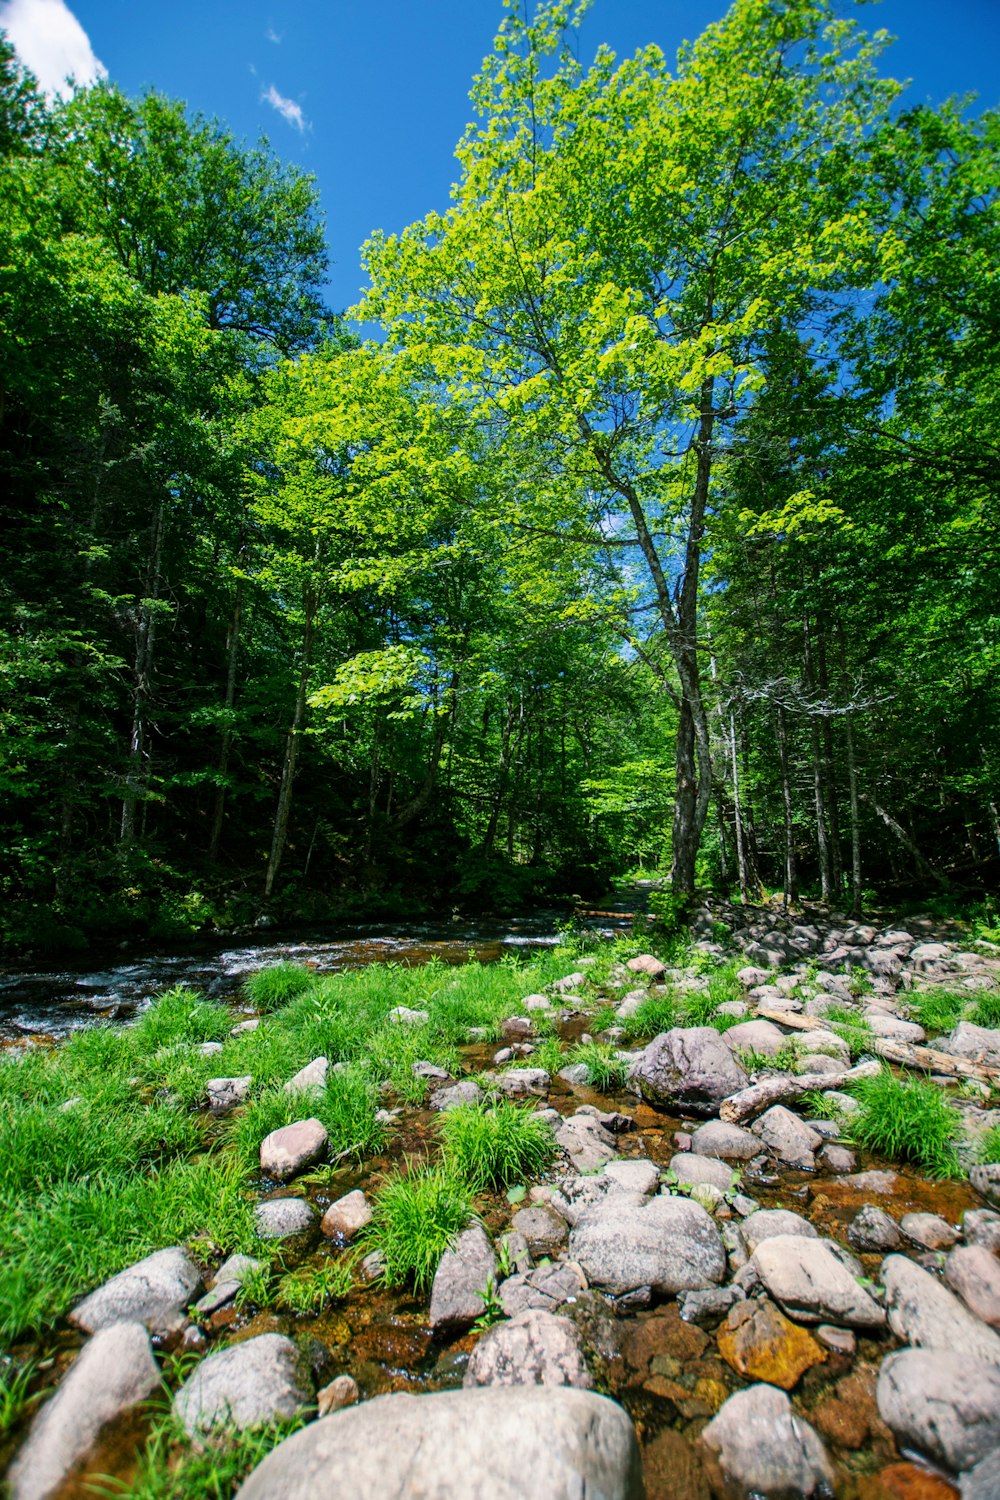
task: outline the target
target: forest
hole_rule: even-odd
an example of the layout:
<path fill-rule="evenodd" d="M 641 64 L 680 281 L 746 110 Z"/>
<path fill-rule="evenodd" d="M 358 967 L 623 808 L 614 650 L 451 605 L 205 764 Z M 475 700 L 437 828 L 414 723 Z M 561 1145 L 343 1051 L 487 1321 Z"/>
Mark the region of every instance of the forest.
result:
<path fill-rule="evenodd" d="M 1 939 L 7 951 L 81 949 L 127 938 L 164 940 L 260 920 L 321 920 L 598 899 L 614 876 L 640 869 L 661 875 L 679 909 L 694 891 L 815 898 L 856 915 L 873 903 L 988 903 L 1000 872 L 1000 279 L 1000 116 L 965 100 L 915 108 L 889 73 L 888 39 L 845 20 L 832 0 L 741 0 L 673 61 L 652 45 L 631 57 L 576 58 L 572 0 L 555 0 L 526 20 L 512 7 L 475 83 L 450 208 L 364 246 L 367 293 L 355 309 L 327 308 L 324 215 L 311 178 L 159 92 L 131 99 L 109 82 L 47 100 L 0 37 L 0 502 L 6 561 L 0 580 Z"/>

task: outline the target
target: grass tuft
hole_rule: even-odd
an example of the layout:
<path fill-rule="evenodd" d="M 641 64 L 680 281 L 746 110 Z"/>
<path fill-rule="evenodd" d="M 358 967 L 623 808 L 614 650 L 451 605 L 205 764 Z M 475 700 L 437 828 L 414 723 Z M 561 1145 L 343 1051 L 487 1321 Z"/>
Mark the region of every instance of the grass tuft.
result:
<path fill-rule="evenodd" d="M 980 995 L 971 1014 L 970 1019 L 973 1023 L 984 1028 L 993 1029 L 1000 1027 L 1000 993 L 985 993 Z"/>
<path fill-rule="evenodd" d="M 366 1235 L 376 1242 L 384 1261 L 384 1280 L 388 1286 L 410 1284 L 419 1294 L 431 1286 L 440 1258 L 473 1217 L 472 1197 L 468 1185 L 445 1166 L 409 1170 L 386 1180 L 374 1198 L 373 1218 Z"/>
<path fill-rule="evenodd" d="M 454 1176 L 464 1181 L 474 1193 L 503 1189 L 544 1171 L 554 1158 L 556 1147 L 551 1127 L 531 1108 L 500 1100 L 493 1107 L 462 1105 L 444 1113 L 440 1127 L 443 1155 L 446 1166 Z"/>
<path fill-rule="evenodd" d="M 961 1018 L 963 1012 L 968 1003 L 968 995 L 961 995 L 942 989 L 933 988 L 912 993 L 907 999 L 907 1007 L 910 1017 L 928 1032 L 934 1034 L 950 1031 Z"/>
<path fill-rule="evenodd" d="M 916 1078 L 898 1078 L 884 1067 L 877 1076 L 856 1081 L 852 1090 L 860 1105 L 860 1110 L 850 1116 L 847 1128 L 853 1141 L 864 1148 L 895 1160 L 913 1162 L 933 1176 L 946 1177 L 961 1175 L 955 1148 L 962 1133 L 961 1117 L 936 1084 Z"/>
<path fill-rule="evenodd" d="M 318 1314 L 328 1302 L 342 1300 L 348 1296 L 354 1283 L 355 1256 L 328 1257 L 320 1266 L 307 1266 L 285 1275 L 278 1283 L 277 1298 L 279 1303 L 297 1315 Z"/>
<path fill-rule="evenodd" d="M 245 982 L 244 989 L 247 1000 L 259 1011 L 273 1011 L 286 1004 L 313 987 L 316 977 L 301 964 L 285 961 L 265 968 L 249 976 Z"/>
<path fill-rule="evenodd" d="M 671 1029 L 678 1023 L 676 1000 L 670 995 L 650 997 L 641 1003 L 633 1015 L 625 1019 L 621 1023 L 625 1036 L 629 1038 L 652 1037 Z"/>
<path fill-rule="evenodd" d="M 588 1082 L 601 1092 L 615 1092 L 624 1088 L 629 1064 L 617 1056 L 615 1048 L 608 1044 L 590 1042 L 576 1047 L 571 1054 L 570 1061 L 575 1064 L 583 1064 L 588 1069 Z"/>

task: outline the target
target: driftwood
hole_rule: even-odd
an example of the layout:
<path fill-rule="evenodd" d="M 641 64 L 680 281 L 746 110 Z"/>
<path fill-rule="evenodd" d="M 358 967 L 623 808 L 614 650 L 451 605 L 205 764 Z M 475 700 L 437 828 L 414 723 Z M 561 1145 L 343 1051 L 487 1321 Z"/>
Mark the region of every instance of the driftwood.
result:
<path fill-rule="evenodd" d="M 933 1072 L 957 1079 L 970 1078 L 1000 1087 L 1000 1069 L 987 1067 L 928 1047 L 873 1036 L 865 1040 L 866 1049 L 892 1063 L 924 1072 Z M 819 1019 L 773 1008 L 760 1007 L 757 1015 L 793 1030 L 829 1030 L 829 1024 Z M 835 1083 L 827 1087 L 838 1087 Z"/>
<path fill-rule="evenodd" d="M 728 1123 L 739 1124 L 753 1118 L 777 1103 L 800 1096 L 808 1092 L 840 1088 L 846 1083 L 871 1075 L 876 1065 L 865 1063 L 833 1073 L 795 1075 L 778 1073 L 738 1092 L 723 1101 L 720 1106 L 720 1118 Z"/>

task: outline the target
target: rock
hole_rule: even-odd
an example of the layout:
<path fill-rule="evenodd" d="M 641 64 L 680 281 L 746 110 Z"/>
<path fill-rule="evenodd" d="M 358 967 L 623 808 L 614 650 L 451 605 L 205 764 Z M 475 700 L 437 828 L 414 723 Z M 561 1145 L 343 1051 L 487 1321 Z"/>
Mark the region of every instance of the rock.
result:
<path fill-rule="evenodd" d="M 625 966 L 630 972 L 648 975 L 652 979 L 659 982 L 666 974 L 665 965 L 653 955 L 647 954 L 642 954 L 627 961 Z"/>
<path fill-rule="evenodd" d="M 508 1097 L 524 1097 L 528 1096 L 543 1097 L 547 1094 L 549 1085 L 549 1074 L 542 1069 L 523 1068 L 508 1070 L 499 1074 L 487 1075 L 496 1089 Z"/>
<path fill-rule="evenodd" d="M 199 1054 L 203 1056 L 211 1056 L 223 1052 L 223 1043 L 215 1041 L 207 1041 L 200 1044 L 196 1049 Z"/>
<path fill-rule="evenodd" d="M 521 1003 L 525 1010 L 530 1012 L 535 1011 L 548 1011 L 552 1009 L 552 1002 L 547 996 L 540 994 L 533 994 L 524 998 Z"/>
<path fill-rule="evenodd" d="M 735 1051 L 746 1049 L 765 1055 L 772 1056 L 786 1044 L 787 1038 L 774 1023 L 764 1019 L 755 1019 L 737 1024 L 722 1034 L 726 1044 Z"/>
<path fill-rule="evenodd" d="M 351 1239 L 372 1220 L 372 1211 L 363 1191 L 357 1189 L 343 1196 L 330 1205 L 326 1211 L 321 1222 L 322 1233 L 329 1238 Z"/>
<path fill-rule="evenodd" d="M 278 1239 L 289 1238 L 309 1231 L 316 1222 L 316 1214 L 309 1204 L 301 1198 L 281 1198 L 267 1200 L 257 1205 L 254 1212 L 255 1225 L 258 1236 L 263 1239 Z"/>
<path fill-rule="evenodd" d="M 760 1153 L 760 1141 L 752 1132 L 736 1125 L 714 1119 L 700 1124 L 692 1134 L 690 1150 L 703 1157 L 737 1160 L 748 1160 Z"/>
<path fill-rule="evenodd" d="M 435 1082 L 447 1082 L 451 1076 L 446 1070 L 427 1060 L 418 1060 L 411 1064 L 411 1073 L 416 1077 Z"/>
<path fill-rule="evenodd" d="M 832 1143 L 823 1146 L 819 1154 L 819 1161 L 835 1174 L 841 1174 L 853 1172 L 857 1163 L 854 1153 L 847 1148 L 838 1144 Z"/>
<path fill-rule="evenodd" d="M 644 1158 L 627 1160 L 611 1160 L 603 1167 L 603 1175 L 611 1180 L 624 1190 L 636 1192 L 645 1195 L 655 1192 L 659 1185 L 660 1177 L 659 1168 L 652 1162 Z"/>
<path fill-rule="evenodd" d="M 550 984 L 549 988 L 558 993 L 564 994 L 576 989 L 585 982 L 586 976 L 584 972 L 578 971 Z"/>
<path fill-rule="evenodd" d="M 917 945 L 909 953 L 909 962 L 917 972 L 938 972 L 951 966 L 951 950 L 947 944 L 930 942 Z"/>
<path fill-rule="evenodd" d="M 261 1024 L 259 1016 L 245 1020 L 232 1027 L 230 1033 L 231 1036 L 237 1036 L 251 1032 L 256 1031 Z"/>
<path fill-rule="evenodd" d="M 310 1401 L 312 1393 L 300 1371 L 300 1356 L 294 1343 L 283 1335 L 267 1333 L 245 1340 L 206 1357 L 179 1389 L 173 1401 L 174 1414 L 192 1438 L 204 1435 L 219 1427 L 240 1431 L 268 1422 L 295 1416 Z"/>
<path fill-rule="evenodd" d="M 429 1014 L 426 1010 L 412 1009 L 405 1006 L 398 1006 L 389 1011 L 386 1018 L 390 1023 L 411 1026 L 417 1026 L 427 1024 L 429 1020 Z"/>
<path fill-rule="evenodd" d="M 906 1349 L 890 1354 L 882 1364 L 877 1383 L 878 1412 L 894 1434 L 901 1448 L 916 1448 L 954 1473 L 972 1468 L 1000 1445 L 1000 1371 L 993 1365 L 980 1363 L 962 1348 L 952 1352 L 942 1349 Z"/>
<path fill-rule="evenodd" d="M 958 1239 L 957 1231 L 939 1215 L 923 1212 L 912 1212 L 904 1215 L 899 1223 L 904 1235 L 912 1241 L 929 1250 L 950 1249 Z"/>
<path fill-rule="evenodd" d="M 751 1256 L 759 1245 L 768 1239 L 781 1235 L 791 1235 L 818 1237 L 815 1227 L 807 1220 L 790 1210 L 776 1209 L 759 1209 L 745 1218 L 738 1230 L 738 1235 L 747 1256 Z"/>
<path fill-rule="evenodd" d="M 718 1158 L 706 1157 L 687 1152 L 674 1155 L 669 1163 L 669 1170 L 675 1174 L 678 1184 L 682 1186 L 689 1185 L 708 1184 L 718 1188 L 721 1193 L 725 1194 L 733 1184 L 735 1174 L 732 1168 Z"/>
<path fill-rule="evenodd" d="M 252 1075 L 244 1075 L 237 1077 L 207 1079 L 205 1087 L 208 1106 L 214 1114 L 221 1115 L 236 1107 L 243 1101 L 252 1085 L 253 1081 Z"/>
<path fill-rule="evenodd" d="M 957 1025 L 946 1039 L 937 1043 L 937 1049 L 950 1055 L 985 1064 L 988 1068 L 1000 1066 L 1000 1031 L 978 1026 L 963 1020 Z"/>
<path fill-rule="evenodd" d="M 996 1448 L 971 1469 L 961 1476 L 960 1485 L 960 1500 L 996 1500 L 1000 1493 L 1000 1448 Z"/>
<path fill-rule="evenodd" d="M 746 966 L 737 971 L 736 978 L 745 989 L 750 990 L 767 983 L 772 976 L 770 970 Z"/>
<path fill-rule="evenodd" d="M 433 1331 L 464 1328 L 471 1325 L 483 1313 L 484 1303 L 481 1294 L 486 1291 L 488 1283 L 495 1282 L 497 1267 L 493 1249 L 481 1225 L 473 1224 L 459 1235 L 452 1246 L 441 1258 L 433 1281 L 430 1310 L 430 1326 Z"/>
<path fill-rule="evenodd" d="M 952 1250 L 946 1262 L 945 1275 L 948 1283 L 968 1308 L 977 1318 L 995 1328 L 1000 1328 L 1000 1262 L 985 1246 L 973 1244 Z"/>
<path fill-rule="evenodd" d="M 614 1138 L 593 1115 L 581 1111 L 565 1119 L 555 1137 L 557 1145 L 566 1152 L 576 1170 L 581 1173 L 594 1172 L 609 1162 L 617 1154 Z"/>
<path fill-rule="evenodd" d="M 969 1179 L 973 1188 L 990 1202 L 1000 1207 L 1000 1163 L 979 1164 L 969 1170 Z"/>
<path fill-rule="evenodd" d="M 483 1096 L 480 1086 L 472 1079 L 466 1079 L 449 1086 L 434 1090 L 430 1097 L 430 1108 L 437 1111 L 445 1111 L 466 1104 L 479 1104 Z"/>
<path fill-rule="evenodd" d="M 326 1129 L 317 1118 L 309 1118 L 275 1130 L 262 1141 L 260 1149 L 260 1164 L 262 1172 L 276 1180 L 286 1180 L 323 1159 L 327 1153 L 329 1141 Z"/>
<path fill-rule="evenodd" d="M 806 1322 L 831 1322 L 853 1327 L 881 1327 L 885 1321 L 885 1312 L 862 1287 L 825 1241 L 801 1235 L 779 1235 L 759 1243 L 750 1260 L 771 1296 L 793 1317 Z"/>
<path fill-rule="evenodd" d="M 926 1270 L 901 1255 L 890 1255 L 882 1265 L 882 1278 L 885 1286 L 889 1324 L 893 1331 L 904 1341 L 918 1347 L 942 1351 L 960 1351 L 971 1359 L 987 1364 L 1000 1365 L 1000 1336 L 971 1313 L 959 1299 Z"/>
<path fill-rule="evenodd" d="M 792 1389 L 806 1370 L 826 1359 L 827 1355 L 810 1333 L 790 1321 L 769 1301 L 737 1303 L 729 1312 L 725 1325 L 718 1333 L 719 1350 L 723 1357 L 741 1376 L 754 1381 L 763 1381 L 786 1390 Z"/>
<path fill-rule="evenodd" d="M 582 1213 L 570 1235 L 569 1254 L 580 1266 L 589 1283 L 618 1296 L 647 1286 L 664 1296 L 686 1290 L 698 1290 L 720 1282 L 727 1267 L 724 1246 L 709 1213 L 689 1200 L 661 1195 L 643 1204 L 628 1203 L 624 1195 L 611 1194 Z"/>
<path fill-rule="evenodd" d="M 781 1105 L 774 1105 L 762 1114 L 754 1123 L 751 1129 L 785 1165 L 811 1171 L 815 1165 L 815 1152 L 822 1144 L 822 1137 L 791 1111 Z"/>
<path fill-rule="evenodd" d="M 845 1067 L 850 1065 L 850 1050 L 846 1042 L 839 1035 L 830 1031 L 816 1030 L 808 1032 L 808 1046 L 811 1054 L 824 1054 L 837 1060 Z"/>
<path fill-rule="evenodd" d="M 841 1448 L 856 1450 L 877 1440 L 883 1445 L 891 1441 L 891 1436 L 879 1417 L 875 1396 L 876 1371 L 863 1365 L 851 1374 L 839 1380 L 833 1390 L 829 1390 L 812 1410 L 810 1419 L 823 1438 Z"/>
<path fill-rule="evenodd" d="M 646 1101 L 655 1105 L 669 1106 L 698 1115 L 716 1115 L 720 1101 L 748 1085 L 748 1077 L 719 1033 L 710 1027 L 673 1028 L 658 1036 L 645 1049 L 628 1070 L 631 1083 Z"/>
<path fill-rule="evenodd" d="M 325 1092 L 329 1067 L 328 1059 L 324 1056 L 319 1056 L 298 1071 L 284 1086 L 284 1091 L 289 1094 L 298 1094 L 312 1098 L 321 1097 Z"/>
<path fill-rule="evenodd" d="M 624 995 L 614 1011 L 619 1020 L 626 1020 L 632 1018 L 640 1008 L 649 998 L 648 990 L 643 989 L 635 989 Z"/>
<path fill-rule="evenodd" d="M 853 1358 L 857 1349 L 857 1337 L 849 1330 L 826 1324 L 820 1324 L 814 1330 L 817 1341 L 834 1353 L 848 1357 Z"/>
<path fill-rule="evenodd" d="M 512 1228 L 524 1236 L 532 1250 L 543 1254 L 555 1249 L 565 1241 L 568 1232 L 566 1221 L 554 1211 L 540 1204 L 535 1204 L 518 1210 L 512 1220 Z"/>
<path fill-rule="evenodd" d="M 248 1275 L 262 1268 L 263 1262 L 247 1255 L 238 1253 L 228 1257 L 220 1266 L 216 1273 L 215 1284 L 222 1282 L 236 1282 L 239 1286 Z"/>
<path fill-rule="evenodd" d="M 800 1056 L 799 1063 L 802 1072 L 812 1074 L 840 1074 L 842 1070 L 842 1064 L 840 1060 L 826 1054 L 809 1052 Z"/>
<path fill-rule="evenodd" d="M 889 1214 L 874 1205 L 865 1205 L 854 1218 L 847 1231 L 847 1239 L 855 1249 L 863 1253 L 883 1253 L 897 1248 L 902 1243 L 902 1237 L 896 1224 Z"/>
<path fill-rule="evenodd" d="M 962 1217 L 962 1233 L 968 1245 L 981 1245 L 995 1254 L 1000 1253 L 1000 1215 L 990 1210 L 967 1210 Z"/>
<path fill-rule="evenodd" d="M 590 1392 L 565 1387 L 517 1386 L 449 1391 L 417 1396 L 401 1393 L 380 1396 L 309 1426 L 282 1442 L 253 1472 L 237 1494 L 237 1500 L 338 1500 L 348 1495 L 370 1500 L 398 1500 L 405 1495 L 433 1500 L 520 1500 L 531 1495 L 551 1500 L 643 1500 L 640 1454 L 631 1421 L 619 1404 Z"/>
<path fill-rule="evenodd" d="M 151 1396 L 160 1385 L 160 1373 L 154 1359 L 146 1326 L 136 1321 L 118 1321 L 103 1327 L 84 1346 L 54 1394 L 35 1414 L 26 1440 L 8 1473 L 11 1500 L 45 1500 L 57 1491 L 68 1474 L 92 1447 L 102 1428 Z"/>
<path fill-rule="evenodd" d="M 585 1362 L 579 1333 L 570 1320 L 538 1308 L 527 1308 L 512 1319 L 498 1324 L 489 1330 L 476 1346 L 470 1358 L 463 1382 L 464 1387 L 541 1385 L 548 1386 L 571 1386 L 581 1389 L 590 1389 L 593 1383 Z"/>
<path fill-rule="evenodd" d="M 81 1301 L 69 1314 L 69 1321 L 90 1334 L 118 1323 L 142 1323 L 151 1333 L 160 1334 L 174 1332 L 183 1326 L 187 1307 L 203 1288 L 201 1274 L 183 1248 L 173 1247 L 155 1252 L 117 1274 Z"/>
<path fill-rule="evenodd" d="M 350 1406 L 356 1405 L 360 1398 L 358 1383 L 348 1374 L 341 1374 L 317 1393 L 317 1405 L 319 1417 L 324 1417 Z"/>
<path fill-rule="evenodd" d="M 866 1015 L 871 1030 L 878 1037 L 907 1044 L 922 1044 L 926 1039 L 926 1032 L 921 1026 L 868 1008 Z"/>
<path fill-rule="evenodd" d="M 822 1442 L 810 1425 L 794 1413 L 787 1395 L 770 1385 L 758 1384 L 732 1394 L 701 1434 L 701 1441 L 716 1454 L 724 1473 L 745 1491 L 761 1497 L 776 1495 L 821 1496 L 833 1494 L 834 1472 Z"/>
<path fill-rule="evenodd" d="M 586 1281 L 580 1269 L 570 1261 L 557 1265 L 540 1267 L 516 1274 L 501 1283 L 498 1296 L 505 1313 L 510 1319 L 528 1308 L 539 1308 L 546 1311 L 553 1311 L 586 1291 Z"/>
<path fill-rule="evenodd" d="M 533 1034 L 533 1023 L 529 1017 L 519 1014 L 508 1017 L 502 1021 L 500 1029 L 503 1037 L 509 1042 L 523 1042 Z"/>
<path fill-rule="evenodd" d="M 700 1324 L 715 1323 L 730 1310 L 734 1303 L 744 1300 L 742 1292 L 734 1286 L 718 1286 L 695 1291 L 688 1291 L 678 1294 L 678 1305 L 681 1318 L 686 1322 Z"/>

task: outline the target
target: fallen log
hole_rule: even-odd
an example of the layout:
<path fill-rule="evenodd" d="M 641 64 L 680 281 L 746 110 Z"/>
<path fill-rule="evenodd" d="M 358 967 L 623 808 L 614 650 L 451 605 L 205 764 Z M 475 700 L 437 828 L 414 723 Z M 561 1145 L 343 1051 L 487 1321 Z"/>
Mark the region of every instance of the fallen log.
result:
<path fill-rule="evenodd" d="M 865 1040 L 866 1049 L 890 1062 L 919 1071 L 939 1073 L 956 1079 L 969 1078 L 1000 1087 L 1000 1069 L 992 1068 L 927 1047 L 888 1039 L 872 1035 Z M 829 1023 L 816 1018 L 767 1007 L 760 1007 L 757 1012 L 759 1016 L 793 1030 L 830 1030 Z"/>
<path fill-rule="evenodd" d="M 854 1080 L 871 1076 L 878 1070 L 878 1064 L 868 1062 L 834 1073 L 793 1075 L 789 1074 L 775 1074 L 734 1094 L 721 1103 L 719 1112 L 721 1120 L 734 1124 L 740 1124 L 762 1113 L 773 1105 L 809 1092 L 840 1088 Z"/>

